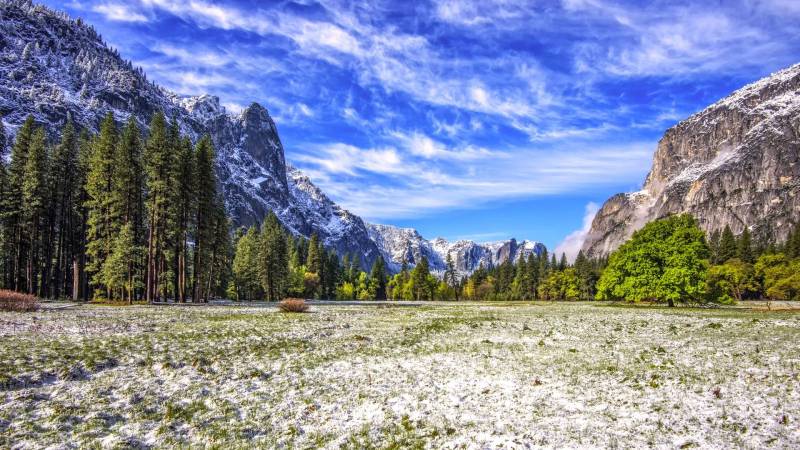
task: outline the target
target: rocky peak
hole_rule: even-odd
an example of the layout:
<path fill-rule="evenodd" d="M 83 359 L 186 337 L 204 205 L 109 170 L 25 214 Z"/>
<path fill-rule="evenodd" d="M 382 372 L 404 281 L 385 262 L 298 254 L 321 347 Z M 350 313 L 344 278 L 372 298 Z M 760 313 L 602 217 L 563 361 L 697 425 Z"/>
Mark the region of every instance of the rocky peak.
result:
<path fill-rule="evenodd" d="M 800 63 L 742 88 L 668 130 L 659 142 L 654 155 L 653 165 L 641 191 L 628 194 L 618 194 L 607 201 L 596 216 L 583 247 L 587 253 L 595 255 L 606 254 L 615 249 L 635 231 L 649 221 L 673 214 L 687 212 L 693 214 L 706 231 L 718 230 L 728 226 L 738 234 L 746 227 L 757 234 L 774 239 L 784 239 L 793 225 L 800 220 L 800 108 Z"/>
<path fill-rule="evenodd" d="M 398 271 L 404 261 L 411 267 L 418 263 L 423 256 L 427 258 L 432 272 L 440 276 L 446 271 L 446 261 L 449 254 L 459 276 L 469 275 L 480 267 L 494 267 L 508 261 L 515 263 L 521 258 L 527 258 L 531 253 L 542 254 L 546 249 L 543 244 L 524 240 L 522 246 L 514 239 L 483 244 L 468 240 L 460 240 L 452 243 L 440 237 L 430 241 L 421 236 L 417 230 L 410 228 L 401 228 L 389 225 L 368 224 L 369 236 L 376 243 L 388 265 L 394 271 Z"/>

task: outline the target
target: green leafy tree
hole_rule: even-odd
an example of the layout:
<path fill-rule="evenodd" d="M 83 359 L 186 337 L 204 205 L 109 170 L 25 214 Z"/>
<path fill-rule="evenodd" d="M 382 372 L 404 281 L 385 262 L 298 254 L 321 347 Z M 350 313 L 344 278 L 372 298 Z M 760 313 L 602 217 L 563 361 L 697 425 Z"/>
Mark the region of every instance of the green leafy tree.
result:
<path fill-rule="evenodd" d="M 757 261 L 754 268 L 757 278 L 761 280 L 764 294 L 767 298 L 777 300 L 800 300 L 800 259 L 790 259 L 783 253 L 777 253 L 775 254 L 763 254 Z"/>
<path fill-rule="evenodd" d="M 668 302 L 669 306 L 674 306 L 676 302 L 688 302 L 702 300 L 705 293 L 708 251 L 703 233 L 692 216 L 684 214 L 652 222 L 646 225 L 610 256 L 608 265 L 597 284 L 598 299 L 622 299 L 633 302 L 644 301 Z"/>
<path fill-rule="evenodd" d="M 539 286 L 539 297 L 545 300 L 579 300 L 581 294 L 579 276 L 574 268 L 568 267 L 563 270 L 551 272 L 542 282 Z"/>
<path fill-rule="evenodd" d="M 717 301 L 721 303 L 731 303 L 741 301 L 744 295 L 750 292 L 756 292 L 759 288 L 754 269 L 752 265 L 737 258 L 733 258 L 720 265 L 711 266 L 708 271 L 707 279 L 708 287 L 708 291 L 712 301 Z"/>

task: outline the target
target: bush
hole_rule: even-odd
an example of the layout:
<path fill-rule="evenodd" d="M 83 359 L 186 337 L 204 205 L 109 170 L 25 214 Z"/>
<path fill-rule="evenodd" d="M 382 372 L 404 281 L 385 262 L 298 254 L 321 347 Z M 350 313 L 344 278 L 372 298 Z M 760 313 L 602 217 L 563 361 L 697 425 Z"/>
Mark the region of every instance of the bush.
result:
<path fill-rule="evenodd" d="M 280 302 L 279 308 L 282 312 L 295 313 L 302 313 L 307 311 L 309 307 L 303 299 L 288 298 Z"/>
<path fill-rule="evenodd" d="M 21 312 L 31 312 L 39 309 L 39 301 L 35 296 L 8 290 L 0 290 L 0 311 Z"/>

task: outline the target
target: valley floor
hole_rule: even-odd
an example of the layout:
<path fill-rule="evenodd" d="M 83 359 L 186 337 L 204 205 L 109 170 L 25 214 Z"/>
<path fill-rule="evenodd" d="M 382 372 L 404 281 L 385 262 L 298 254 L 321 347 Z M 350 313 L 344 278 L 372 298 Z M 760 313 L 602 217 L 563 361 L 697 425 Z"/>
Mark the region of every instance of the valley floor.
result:
<path fill-rule="evenodd" d="M 454 448 L 600 447 L 701 447 L 796 448 L 800 446 L 800 313 L 735 310 L 620 308 L 581 303 L 519 305 L 425 305 L 413 307 L 314 305 L 310 314 L 292 315 L 261 307 L 123 307 L 79 306 L 27 314 L 0 313 L 0 448 L 78 447 L 137 448 L 180 446 L 228 448 L 405 447 Z"/>

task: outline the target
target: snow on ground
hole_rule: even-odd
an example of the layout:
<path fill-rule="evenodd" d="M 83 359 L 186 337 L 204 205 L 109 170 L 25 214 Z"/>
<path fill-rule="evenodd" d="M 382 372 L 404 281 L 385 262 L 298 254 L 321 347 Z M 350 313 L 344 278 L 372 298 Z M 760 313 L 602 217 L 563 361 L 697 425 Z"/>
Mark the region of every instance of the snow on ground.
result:
<path fill-rule="evenodd" d="M 362 448 L 366 447 L 483 448 L 578 447 L 686 448 L 691 447 L 797 448 L 800 444 L 800 351 L 800 315 L 787 312 L 630 308 L 581 304 L 422 306 L 418 307 L 314 306 L 311 314 L 287 315 L 270 308 L 201 307 L 80 307 L 27 314 L 0 313 L 0 448 L 149 447 L 181 446 L 227 448 Z"/>

